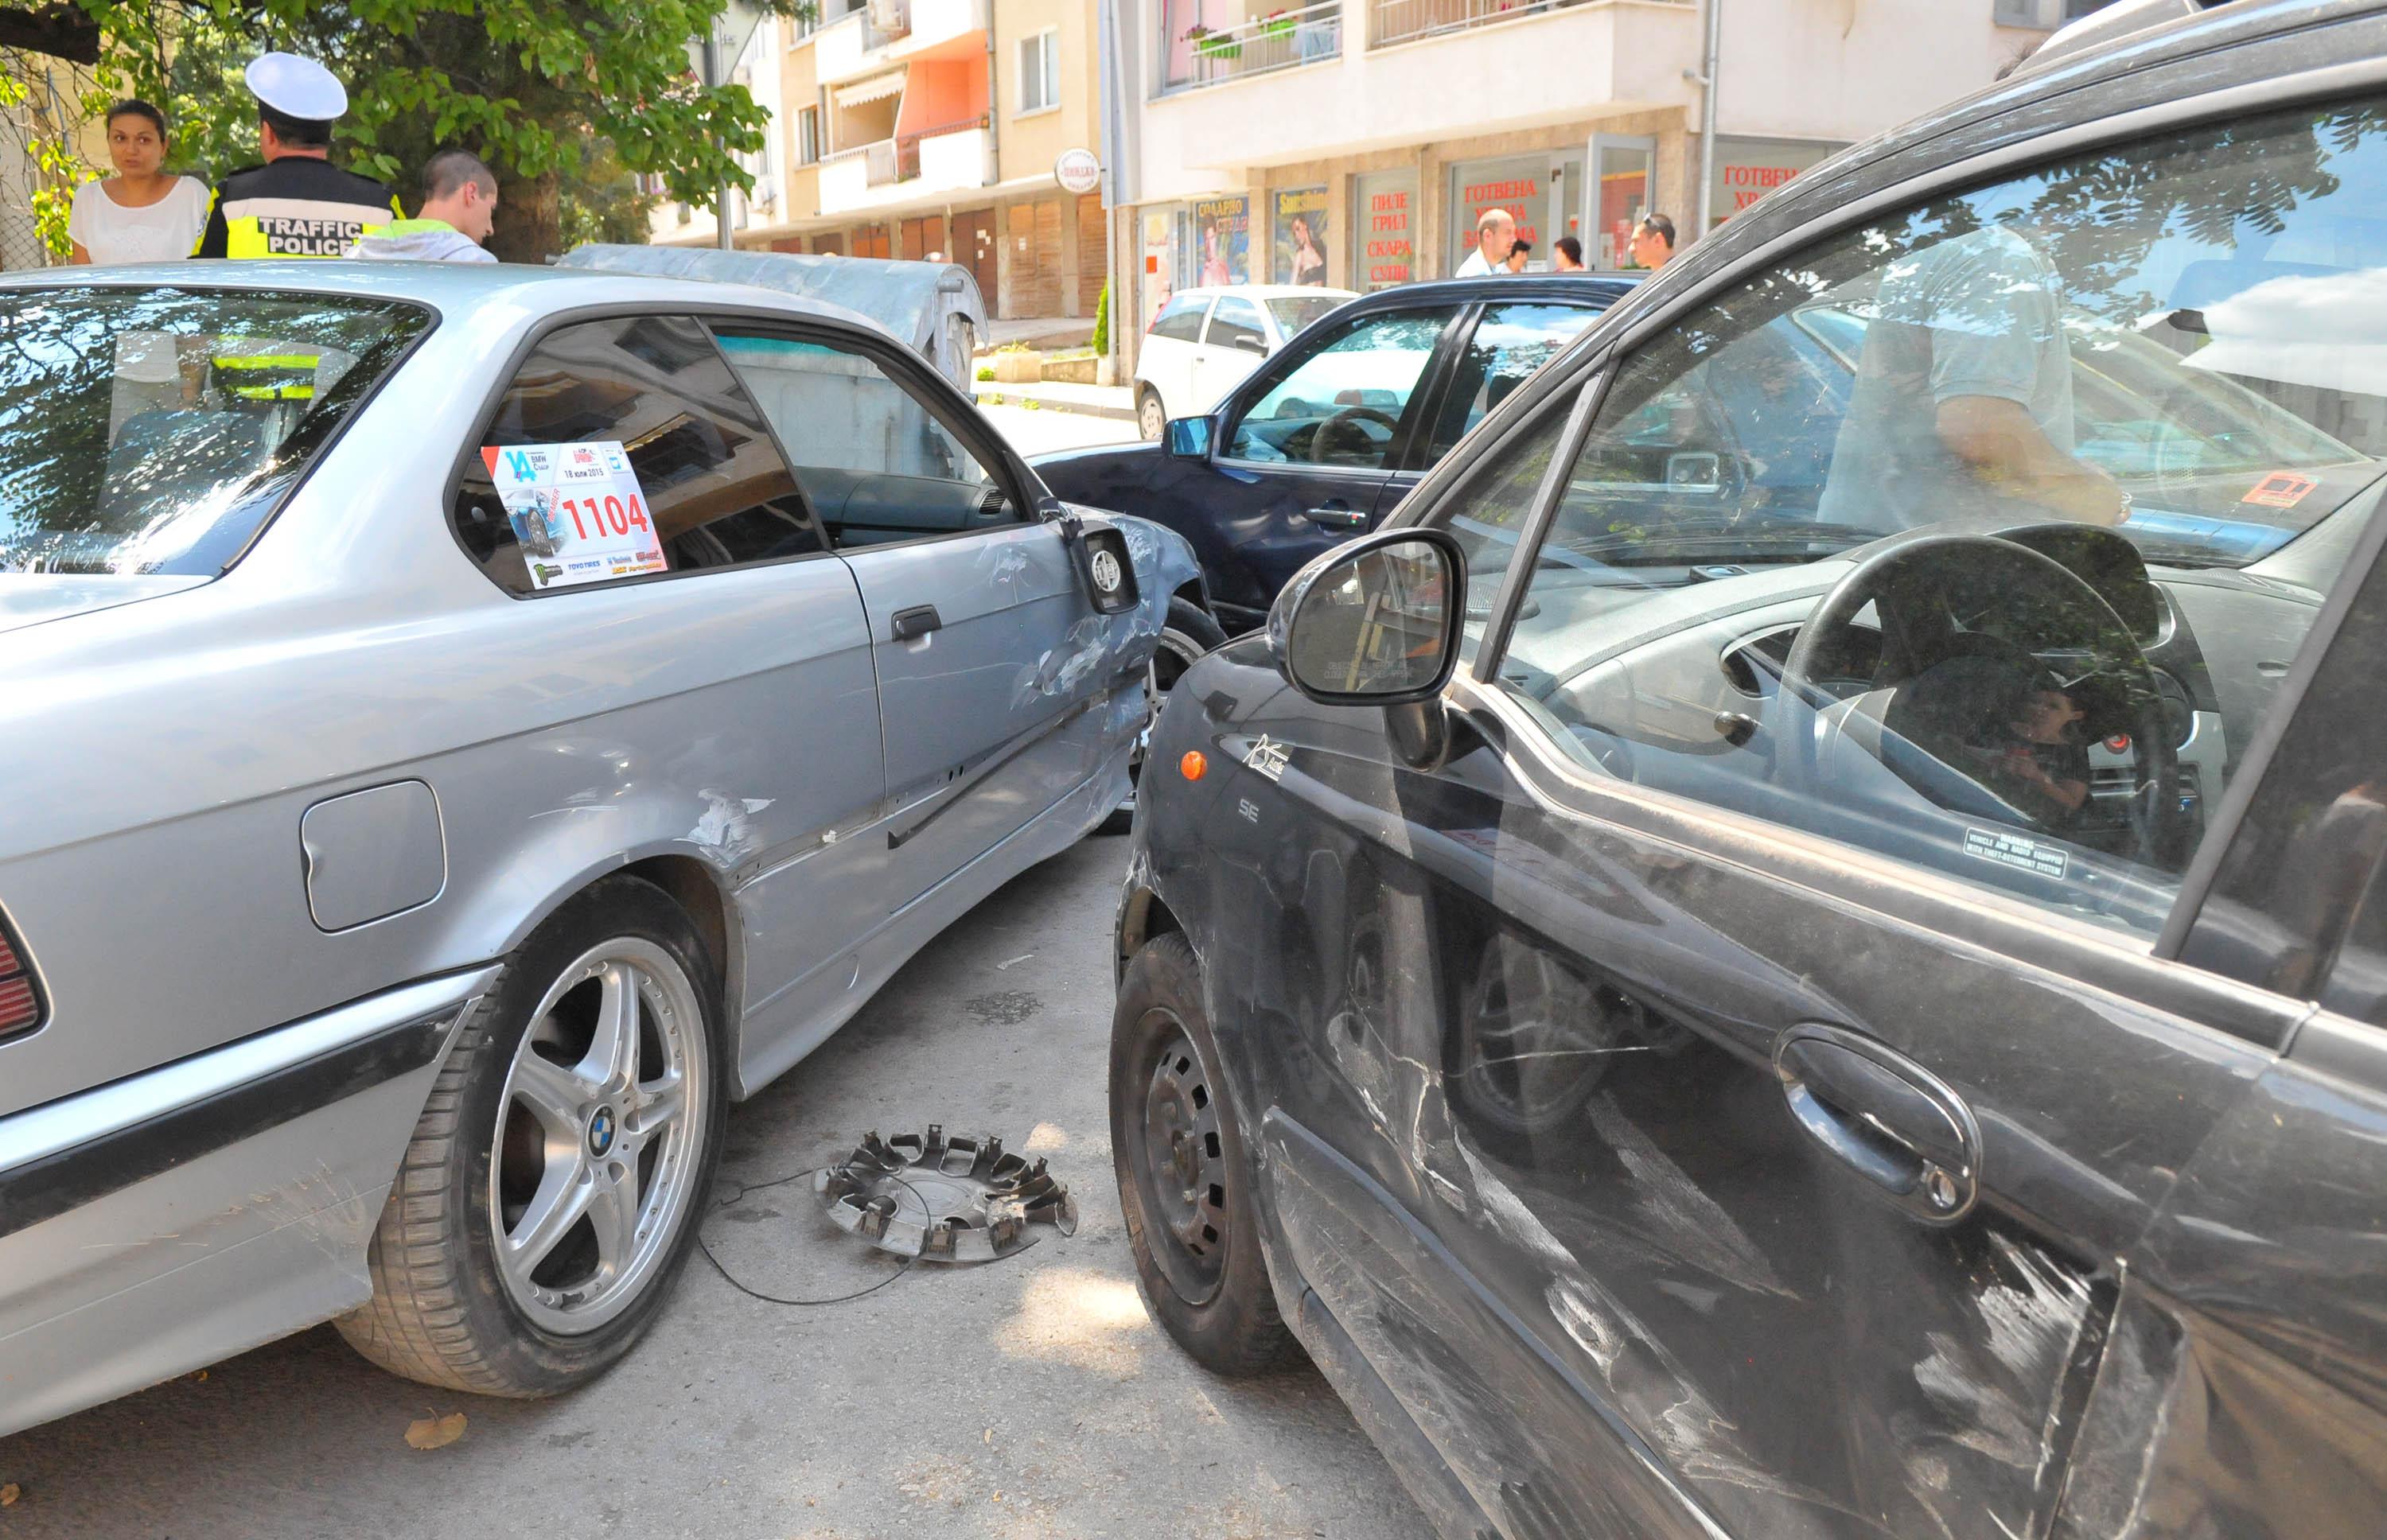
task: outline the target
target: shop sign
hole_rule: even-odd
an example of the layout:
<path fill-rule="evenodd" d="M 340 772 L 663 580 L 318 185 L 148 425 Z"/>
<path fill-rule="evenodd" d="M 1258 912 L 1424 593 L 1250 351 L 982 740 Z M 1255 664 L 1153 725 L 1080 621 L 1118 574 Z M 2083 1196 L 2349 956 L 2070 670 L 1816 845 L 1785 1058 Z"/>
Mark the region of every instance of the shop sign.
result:
<path fill-rule="evenodd" d="M 1278 190 L 1273 193 L 1273 259 L 1270 271 L 1274 281 L 1284 284 L 1323 285 L 1327 281 L 1327 245 L 1330 219 L 1328 188 L 1321 186 Z"/>
<path fill-rule="evenodd" d="M 1100 185 L 1100 160 L 1092 151 L 1082 148 L 1071 148 L 1061 152 L 1055 163 L 1055 177 L 1061 189 L 1073 195 L 1084 195 L 1092 192 Z"/>
<path fill-rule="evenodd" d="M 1419 178 L 1413 170 L 1364 174 L 1354 179 L 1353 240 L 1358 244 L 1359 262 L 1354 264 L 1353 286 L 1370 291 L 1409 282 L 1415 275 L 1415 223 L 1419 201 Z"/>

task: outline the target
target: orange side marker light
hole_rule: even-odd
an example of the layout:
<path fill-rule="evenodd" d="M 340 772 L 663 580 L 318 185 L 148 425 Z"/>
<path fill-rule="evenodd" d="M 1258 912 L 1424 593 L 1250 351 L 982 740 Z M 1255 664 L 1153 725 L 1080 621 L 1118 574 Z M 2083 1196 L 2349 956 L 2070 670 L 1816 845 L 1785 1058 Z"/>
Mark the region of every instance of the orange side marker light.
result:
<path fill-rule="evenodd" d="M 1206 774 L 1206 760 L 1205 755 L 1197 751 L 1188 751 L 1181 759 L 1181 772 L 1188 781 L 1198 781 Z"/>

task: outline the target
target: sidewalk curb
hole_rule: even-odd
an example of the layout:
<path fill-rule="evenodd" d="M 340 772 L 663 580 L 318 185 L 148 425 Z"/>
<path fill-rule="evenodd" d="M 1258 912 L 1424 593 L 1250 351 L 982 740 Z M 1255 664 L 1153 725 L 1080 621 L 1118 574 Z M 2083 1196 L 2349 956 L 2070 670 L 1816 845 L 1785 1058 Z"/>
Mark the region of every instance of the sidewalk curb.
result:
<path fill-rule="evenodd" d="M 1006 406 L 1022 406 L 1033 401 L 1038 410 L 1066 412 L 1125 422 L 1136 422 L 1137 414 L 1132 408 L 1078 402 L 1026 394 L 1014 390 L 992 389 L 976 394 L 973 399 L 981 406 L 989 404 L 988 398 L 1000 398 L 1000 404 Z"/>

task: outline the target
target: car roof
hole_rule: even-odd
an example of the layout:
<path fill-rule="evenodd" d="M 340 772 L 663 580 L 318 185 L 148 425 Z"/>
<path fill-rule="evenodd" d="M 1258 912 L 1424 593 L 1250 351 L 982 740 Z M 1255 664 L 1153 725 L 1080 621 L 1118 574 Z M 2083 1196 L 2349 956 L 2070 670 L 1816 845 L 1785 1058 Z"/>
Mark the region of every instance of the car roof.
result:
<path fill-rule="evenodd" d="M 1249 298 L 1296 297 L 1307 296 L 1334 296 L 1347 298 L 1354 297 L 1355 291 L 1310 285 L 1281 284 L 1245 284 L 1227 285 L 1194 285 L 1175 291 L 1171 298 L 1186 298 L 1231 296 Z"/>
<path fill-rule="evenodd" d="M 460 313 L 494 305 L 535 317 L 615 304 L 684 305 L 693 309 L 753 309 L 842 322 L 885 335 L 885 327 L 845 307 L 753 286 L 703 280 L 503 263 L 318 259 L 277 261 L 185 261 L 112 267 L 51 268 L 0 275 L 0 292 L 58 287 L 178 287 L 330 294 L 395 301 L 412 301 Z"/>
<path fill-rule="evenodd" d="M 1360 313 L 1427 303 L 1471 302 L 1483 299 L 1520 299 L 1612 303 L 1636 288 L 1642 280 L 1636 276 L 1610 274 L 1527 272 L 1522 273 L 1421 281 L 1377 290 L 1351 302 L 1342 312 Z"/>

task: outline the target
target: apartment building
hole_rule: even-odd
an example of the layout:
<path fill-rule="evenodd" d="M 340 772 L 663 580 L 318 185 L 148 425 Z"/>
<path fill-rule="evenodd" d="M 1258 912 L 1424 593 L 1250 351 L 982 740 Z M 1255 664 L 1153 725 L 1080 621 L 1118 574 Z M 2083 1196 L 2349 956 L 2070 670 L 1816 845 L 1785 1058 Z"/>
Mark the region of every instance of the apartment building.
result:
<path fill-rule="evenodd" d="M 1063 190 L 1055 168 L 1066 151 L 1096 149 L 1095 0 L 823 0 L 815 19 L 766 19 L 740 56 L 731 78 L 747 84 L 774 115 L 770 145 L 747 163 L 758 182 L 752 199 L 732 198 L 733 242 L 741 248 L 952 260 L 969 267 L 997 318 L 1092 318 L 1109 264 L 1101 196 Z M 714 244 L 712 210 L 667 205 L 656 216 L 652 238 L 660 244 Z"/>
<path fill-rule="evenodd" d="M 1645 211 L 1666 212 L 1689 237 L 1699 181 L 1704 10 L 1694 0 L 1102 0 L 1108 188 L 1120 313 L 1145 324 L 1173 290 L 1201 282 L 1293 282 L 1296 246 L 1324 253 L 1300 264 L 1306 279 L 1362 291 L 1451 273 L 1471 249 L 1477 219 L 1493 205 L 1510 208 L 1541 267 L 1559 235 L 1574 234 L 1595 270 L 1629 269 L 1628 231 Z M 1840 147 L 1984 85 L 2058 26 L 2105 0 L 1712 0 L 1719 8 L 1715 175 L 1706 198 L 1711 224 Z M 1128 364 L 1141 325 L 1116 328 Z"/>

